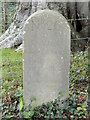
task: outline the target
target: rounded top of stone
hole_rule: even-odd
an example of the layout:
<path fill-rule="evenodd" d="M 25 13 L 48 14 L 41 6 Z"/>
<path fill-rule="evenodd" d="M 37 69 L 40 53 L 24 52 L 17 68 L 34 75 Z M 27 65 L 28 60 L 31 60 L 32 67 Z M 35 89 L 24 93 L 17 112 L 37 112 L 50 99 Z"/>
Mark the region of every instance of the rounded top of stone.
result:
<path fill-rule="evenodd" d="M 53 15 L 58 16 L 60 17 L 60 16 L 64 18 L 64 16 L 58 12 L 53 10 L 46 9 L 44 10 L 40 10 L 32 14 L 28 19 L 29 19 L 36 16 L 41 15 L 51 15 L 49 14 Z M 65 18 L 65 20 L 66 20 L 66 19 Z"/>
<path fill-rule="evenodd" d="M 46 18 L 47 16 L 47 18 L 51 16 L 54 17 L 56 18 L 54 19 L 57 19 L 61 21 L 62 22 L 64 23 L 62 24 L 67 24 L 67 27 L 70 29 L 69 25 L 66 19 L 63 15 L 58 12 L 53 10 L 46 9 L 44 10 L 40 10 L 34 13 L 26 20 L 26 24 L 25 25 L 29 23 L 31 20 L 35 18 L 35 19 L 39 17 L 43 17 L 42 16 Z"/>

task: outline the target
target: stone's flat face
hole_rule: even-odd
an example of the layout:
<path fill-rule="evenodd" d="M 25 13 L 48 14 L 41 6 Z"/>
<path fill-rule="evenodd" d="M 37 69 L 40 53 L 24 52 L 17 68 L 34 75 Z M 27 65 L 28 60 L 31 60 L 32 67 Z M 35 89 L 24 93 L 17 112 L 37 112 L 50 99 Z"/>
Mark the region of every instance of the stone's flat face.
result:
<path fill-rule="evenodd" d="M 43 11 L 39 11 L 30 16 L 26 23 L 24 30 L 25 31 L 24 38 L 24 79 L 23 83 L 24 91 L 24 101 L 27 105 L 28 104 L 30 103 L 30 99 L 36 98 L 36 101 L 32 103 L 35 105 L 40 105 L 43 103 L 45 103 L 57 98 L 59 92 L 61 91 L 63 96 L 61 97 L 64 98 L 68 97 L 69 87 L 69 72 L 70 52 L 70 29 L 68 24 L 65 18 L 60 14 L 54 11 L 48 10 L 41 10 Z"/>

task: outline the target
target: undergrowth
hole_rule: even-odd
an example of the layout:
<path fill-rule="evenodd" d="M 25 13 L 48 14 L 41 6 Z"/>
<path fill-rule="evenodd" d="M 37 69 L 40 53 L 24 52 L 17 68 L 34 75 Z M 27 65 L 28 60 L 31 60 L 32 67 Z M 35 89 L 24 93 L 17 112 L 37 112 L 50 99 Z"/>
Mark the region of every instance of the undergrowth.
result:
<path fill-rule="evenodd" d="M 69 120 L 87 119 L 88 117 L 88 74 L 88 53 L 87 51 L 83 52 L 71 53 L 70 70 L 70 78 L 69 82 L 70 86 L 69 91 L 69 98 L 65 99 L 67 100 L 60 101 L 60 93 L 57 99 L 41 106 L 40 106 L 33 108 L 32 107 L 30 103 L 28 106 L 24 106 L 23 99 L 23 56 L 22 52 L 15 52 L 15 49 L 2 49 L 2 80 L 0 80 L 0 82 L 2 85 L 2 91 L 0 95 L 0 100 L 1 104 L 0 104 L 2 112 L 2 118 L 11 118 L 9 119 L 20 118 L 25 119 L 25 118 L 37 120 L 42 120 L 46 119 L 48 120 L 63 119 Z M 60 107 L 60 102 L 61 102 L 63 107 Z"/>

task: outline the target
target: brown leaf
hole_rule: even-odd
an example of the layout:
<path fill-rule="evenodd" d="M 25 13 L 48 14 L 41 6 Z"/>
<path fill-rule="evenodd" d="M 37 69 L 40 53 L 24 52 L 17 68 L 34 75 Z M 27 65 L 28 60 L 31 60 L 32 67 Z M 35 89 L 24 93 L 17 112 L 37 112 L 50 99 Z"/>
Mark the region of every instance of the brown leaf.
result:
<path fill-rule="evenodd" d="M 8 101 L 7 100 L 5 96 L 2 100 L 4 102 Z"/>

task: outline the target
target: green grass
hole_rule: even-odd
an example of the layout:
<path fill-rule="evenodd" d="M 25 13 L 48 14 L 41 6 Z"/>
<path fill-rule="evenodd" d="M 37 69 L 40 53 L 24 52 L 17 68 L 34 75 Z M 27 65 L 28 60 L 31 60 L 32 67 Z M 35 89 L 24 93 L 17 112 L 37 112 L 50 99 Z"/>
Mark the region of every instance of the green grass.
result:
<path fill-rule="evenodd" d="M 2 70 L 2 75 L 3 81 L 6 80 L 10 81 L 10 82 L 14 80 L 17 81 L 21 80 L 19 81 L 21 81 L 22 73 L 22 53 L 18 52 L 14 52 L 16 51 L 13 49 L 3 49 L 2 52 L 2 67 L 3 65 Z"/>
<path fill-rule="evenodd" d="M 2 96 L 3 110 L 5 115 L 5 110 L 6 111 L 7 111 L 6 113 L 9 113 L 9 109 L 7 108 L 10 108 L 11 105 L 11 111 L 15 112 L 14 111 L 14 108 L 12 108 L 17 106 L 17 104 L 15 104 L 15 100 L 17 103 L 23 94 L 22 92 L 23 90 L 23 58 L 22 60 L 23 56 L 22 52 L 15 52 L 15 49 L 2 49 L 2 93 L 1 91 Z"/>
<path fill-rule="evenodd" d="M 2 93 L 1 91 L 2 96 L 2 100 L 3 116 L 5 116 L 7 118 L 12 116 L 13 117 L 18 116 L 20 111 L 19 104 L 20 104 L 20 100 L 23 96 L 23 53 L 21 52 L 15 52 L 15 49 L 2 49 Z M 69 94 L 71 98 L 76 100 L 77 101 L 73 101 L 72 106 L 69 106 L 69 108 L 71 111 L 68 110 L 66 117 L 68 115 L 68 111 L 70 115 L 72 118 L 72 116 L 77 119 L 77 115 L 81 118 L 86 117 L 87 112 L 86 110 L 86 106 L 82 107 L 83 103 L 84 104 L 86 105 L 88 93 L 87 92 L 88 83 L 87 77 L 88 79 L 88 52 L 87 51 L 83 52 L 79 52 L 72 54 L 71 53 L 70 70 L 70 85 Z M 75 106 L 74 113 L 72 112 L 73 108 L 73 106 Z M 82 112 L 83 113 L 79 115 L 80 109 Z M 77 106 L 74 105 L 77 104 Z M 44 111 L 43 114 L 45 114 Z M 46 108 L 47 110 L 47 107 Z M 56 109 L 57 111 L 57 108 Z"/>

